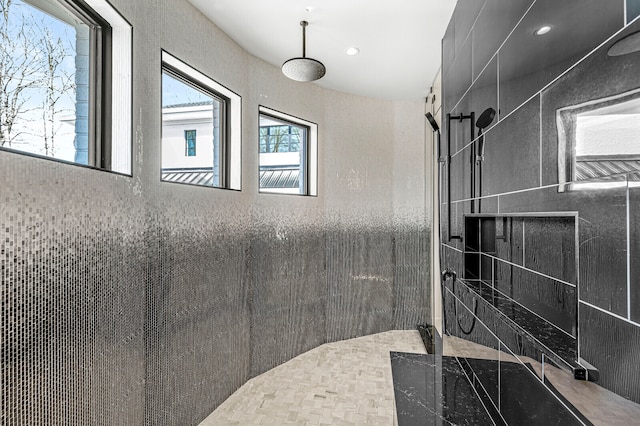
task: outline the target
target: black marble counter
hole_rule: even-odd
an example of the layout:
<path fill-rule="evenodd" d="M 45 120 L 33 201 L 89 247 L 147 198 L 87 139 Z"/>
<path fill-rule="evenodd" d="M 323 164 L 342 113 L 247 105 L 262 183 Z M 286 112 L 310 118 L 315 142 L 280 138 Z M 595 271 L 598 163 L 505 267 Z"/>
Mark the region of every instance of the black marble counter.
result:
<path fill-rule="evenodd" d="M 461 287 L 463 286 L 478 296 L 497 311 L 499 317 L 502 321 L 532 342 L 551 360 L 559 367 L 575 374 L 577 370 L 583 369 L 577 362 L 577 344 L 576 339 L 542 318 L 528 310 L 508 297 L 495 290 L 484 282 L 477 280 L 458 279 L 456 284 Z"/>
<path fill-rule="evenodd" d="M 451 425 L 489 425 L 493 423 L 473 389 L 455 358 L 428 354 L 419 354 L 391 352 L 391 361 L 398 422 L 398 426 Z"/>
<path fill-rule="evenodd" d="M 590 425 L 588 421 L 573 414 L 574 408 L 555 397 L 524 364 L 469 358 L 460 358 L 429 354 L 419 354 L 390 352 L 398 426 L 433 425 Z M 468 377 L 473 377 L 474 387 Z M 492 395 L 482 395 L 485 390 Z"/>

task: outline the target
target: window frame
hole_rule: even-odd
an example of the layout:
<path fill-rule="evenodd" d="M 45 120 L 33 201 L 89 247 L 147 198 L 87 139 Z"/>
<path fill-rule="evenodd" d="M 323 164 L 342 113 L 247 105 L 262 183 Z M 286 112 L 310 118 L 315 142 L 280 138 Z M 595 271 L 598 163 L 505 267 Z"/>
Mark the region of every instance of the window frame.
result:
<path fill-rule="evenodd" d="M 258 160 L 258 193 L 263 194 L 268 194 L 298 196 L 317 197 L 318 193 L 318 126 L 316 123 L 259 104 L 258 111 L 258 138 L 257 142 Z M 299 149 L 300 155 L 300 179 L 302 179 L 302 187 L 305 192 L 299 193 L 287 193 L 267 190 L 263 190 L 260 185 L 260 174 L 261 170 L 260 155 L 260 117 L 265 116 L 283 122 L 284 125 L 306 128 L 306 136 L 300 141 L 301 145 Z"/>
<path fill-rule="evenodd" d="M 579 104 L 567 106 L 557 110 L 555 115 L 558 140 L 558 155 L 557 159 L 558 177 L 558 193 L 586 189 L 597 189 L 626 186 L 626 174 L 638 173 L 634 171 L 625 172 L 593 179 L 581 180 L 577 179 L 577 170 L 579 161 L 576 151 L 577 119 L 579 115 L 626 102 L 640 99 L 640 89 L 634 89 L 622 93 L 588 101 Z M 612 159 L 612 156 L 603 155 L 599 156 L 579 156 L 583 159 L 598 160 Z"/>
<path fill-rule="evenodd" d="M 133 97 L 132 76 L 133 51 L 132 44 L 132 25 L 106 0 L 22 0 L 30 7 L 70 25 L 60 14 L 53 3 L 66 10 L 89 28 L 89 58 L 88 153 L 87 164 L 7 147 L 0 147 L 0 150 L 61 163 L 129 176 L 132 176 L 133 153 L 132 144 L 132 101 Z M 111 100 L 115 98 L 120 100 L 117 105 Z"/>
<path fill-rule="evenodd" d="M 161 118 L 160 178 L 161 182 L 184 184 L 202 187 L 241 191 L 242 187 L 241 176 L 241 135 L 242 131 L 241 112 L 241 96 L 207 75 L 165 50 L 161 48 L 161 74 L 166 73 L 170 76 L 198 91 L 202 92 L 220 102 L 220 116 L 219 131 L 221 136 L 219 146 L 219 185 L 207 185 L 165 180 L 162 177 L 162 129 L 164 121 L 162 117 L 162 100 L 163 90 L 161 82 L 160 96 L 161 100 L 160 111 Z"/>
<path fill-rule="evenodd" d="M 185 156 L 196 156 L 196 152 L 197 146 L 196 142 L 197 140 L 197 131 L 196 129 L 192 129 L 190 130 L 184 130 L 185 140 Z M 194 146 L 190 146 L 190 142 L 192 142 Z M 191 150 L 194 153 L 190 154 Z M 190 137 L 192 134 L 193 138 Z"/>

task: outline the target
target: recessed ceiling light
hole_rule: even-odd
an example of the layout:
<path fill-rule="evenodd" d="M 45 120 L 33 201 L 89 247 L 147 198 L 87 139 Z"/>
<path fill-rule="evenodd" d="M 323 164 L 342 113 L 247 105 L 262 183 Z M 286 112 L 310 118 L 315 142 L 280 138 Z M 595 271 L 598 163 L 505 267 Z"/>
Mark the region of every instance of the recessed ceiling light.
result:
<path fill-rule="evenodd" d="M 347 55 L 352 56 L 356 55 L 361 51 L 357 48 L 355 47 L 351 47 L 347 49 L 346 48 L 345 52 Z"/>
<path fill-rule="evenodd" d="M 547 25 L 546 25 L 537 29 L 534 33 L 537 36 L 541 36 L 546 34 L 550 32 L 552 28 L 551 26 Z"/>

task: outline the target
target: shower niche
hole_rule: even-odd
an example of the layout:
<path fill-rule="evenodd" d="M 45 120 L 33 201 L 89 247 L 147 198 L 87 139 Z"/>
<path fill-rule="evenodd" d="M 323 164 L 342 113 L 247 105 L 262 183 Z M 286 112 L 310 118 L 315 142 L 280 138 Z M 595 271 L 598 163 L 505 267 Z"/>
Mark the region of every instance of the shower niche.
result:
<path fill-rule="evenodd" d="M 526 355 L 539 360 L 544 360 L 573 373 L 577 379 L 586 379 L 586 369 L 578 363 L 577 336 L 577 215 L 567 212 L 504 215 L 488 214 L 472 214 L 464 216 L 464 261 L 462 278 L 463 288 L 469 294 L 461 296 L 461 300 L 473 298 L 474 307 L 467 312 L 494 312 L 486 320 L 477 315 L 500 340 L 512 342 L 511 349 L 519 355 Z M 478 309 L 475 304 L 484 304 L 484 309 Z"/>

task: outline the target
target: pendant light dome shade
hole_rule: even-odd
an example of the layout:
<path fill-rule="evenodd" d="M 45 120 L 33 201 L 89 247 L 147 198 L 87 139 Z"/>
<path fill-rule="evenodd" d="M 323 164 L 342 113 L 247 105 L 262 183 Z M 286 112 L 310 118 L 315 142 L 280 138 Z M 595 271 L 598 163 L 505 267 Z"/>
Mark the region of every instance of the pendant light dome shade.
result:
<path fill-rule="evenodd" d="M 323 77 L 326 72 L 325 66 L 320 62 L 314 59 L 306 57 L 306 28 L 308 25 L 308 21 L 301 21 L 300 24 L 303 30 L 303 53 L 302 57 L 298 57 L 287 60 L 282 66 L 282 71 L 284 75 L 293 80 L 303 82 L 308 82 L 317 80 Z"/>

